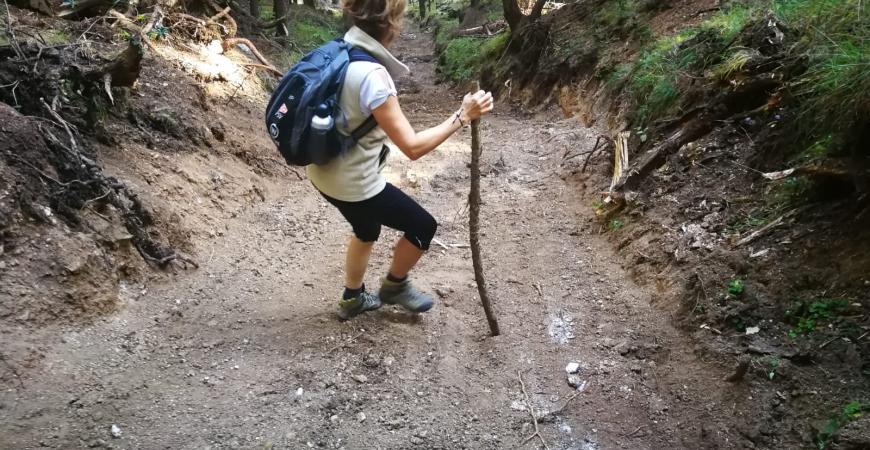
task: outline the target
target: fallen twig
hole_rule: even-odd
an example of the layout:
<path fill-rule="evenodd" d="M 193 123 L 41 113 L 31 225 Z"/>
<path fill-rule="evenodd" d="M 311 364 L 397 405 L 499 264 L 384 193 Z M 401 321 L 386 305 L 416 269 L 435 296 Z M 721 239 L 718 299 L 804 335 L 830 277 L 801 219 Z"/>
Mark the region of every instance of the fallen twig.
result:
<path fill-rule="evenodd" d="M 592 151 L 588 153 L 588 154 L 581 169 L 581 173 L 584 173 L 592 157 L 599 148 L 599 143 L 602 139 L 605 140 L 605 145 L 601 147 L 602 150 L 607 147 L 607 145 L 613 146 L 613 143 L 611 139 L 604 135 L 599 135 L 596 140 L 595 144 Z"/>
<path fill-rule="evenodd" d="M 433 237 L 432 242 L 446 250 L 448 250 L 451 248 L 436 238 L 434 238 Z"/>
<path fill-rule="evenodd" d="M 6 11 L 6 31 L 10 38 L 10 41 L 18 59 L 23 59 L 24 55 L 16 38 L 12 24 L 12 18 L 8 4 L 6 0 L 4 0 L 4 3 Z"/>
<path fill-rule="evenodd" d="M 583 390 L 579 390 L 572 395 L 558 408 L 552 411 L 549 411 L 539 417 L 539 420 L 543 422 L 544 421 L 559 414 L 561 414 L 571 401 L 583 393 L 585 389 Z"/>
<path fill-rule="evenodd" d="M 745 237 L 740 239 L 736 244 L 736 246 L 742 246 L 747 244 L 753 241 L 764 234 L 768 232 L 774 228 L 782 224 L 785 216 L 781 216 L 774 220 L 773 220 L 752 233 Z"/>
<path fill-rule="evenodd" d="M 624 437 L 628 438 L 632 437 L 642 429 L 648 427 L 648 425 L 642 425 L 638 427 L 635 430 L 630 433 L 626 434 Z"/>
<path fill-rule="evenodd" d="M 360 331 L 360 332 L 353 336 L 343 341 L 334 347 L 328 350 L 326 354 L 331 353 L 344 347 L 355 341 L 365 333 L 365 331 Z"/>
<path fill-rule="evenodd" d="M 517 375 L 528 411 L 532 418 L 534 429 L 534 433 L 523 441 L 523 444 L 536 437 L 538 437 L 545 449 L 550 450 L 546 442 L 540 433 L 538 419 L 535 413 L 530 399 L 527 393 L 520 371 L 518 369 Z"/>
<path fill-rule="evenodd" d="M 840 336 L 836 336 L 832 338 L 819 345 L 818 349 L 823 349 L 828 346 L 828 345 L 841 338 Z"/>

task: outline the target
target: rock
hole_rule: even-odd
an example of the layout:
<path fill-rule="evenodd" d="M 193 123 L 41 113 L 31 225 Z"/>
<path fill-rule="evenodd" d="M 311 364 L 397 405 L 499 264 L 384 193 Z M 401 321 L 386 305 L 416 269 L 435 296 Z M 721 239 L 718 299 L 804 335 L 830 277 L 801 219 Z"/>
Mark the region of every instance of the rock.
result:
<path fill-rule="evenodd" d="M 566 365 L 565 370 L 567 374 L 575 374 L 579 372 L 580 367 L 579 363 L 575 362 L 570 362 L 570 363 Z"/>
<path fill-rule="evenodd" d="M 522 435 L 525 436 L 529 435 L 532 431 L 532 427 L 533 427 L 532 423 L 526 422 L 524 422 L 521 429 Z"/>
<path fill-rule="evenodd" d="M 576 389 L 581 387 L 583 385 L 583 381 L 581 377 L 580 376 L 575 374 L 572 374 L 567 377 L 568 384 L 572 387 Z"/>
<path fill-rule="evenodd" d="M 360 412 L 357 414 L 357 418 L 359 422 L 364 422 L 366 419 L 366 415 L 364 414 L 366 413 Z"/>
<path fill-rule="evenodd" d="M 334 415 L 330 416 L 330 422 L 335 423 L 337 423 L 339 421 L 339 417 L 337 415 Z"/>
<path fill-rule="evenodd" d="M 366 383 L 368 380 L 366 376 L 361 374 L 357 375 L 353 375 L 350 377 L 359 383 Z"/>
<path fill-rule="evenodd" d="M 295 394 L 297 397 L 301 397 L 304 393 L 304 389 L 301 387 L 300 387 L 296 390 Z"/>
<path fill-rule="evenodd" d="M 119 438 L 122 436 L 122 432 L 120 428 L 116 425 L 112 424 L 110 429 L 111 435 L 115 438 Z"/>

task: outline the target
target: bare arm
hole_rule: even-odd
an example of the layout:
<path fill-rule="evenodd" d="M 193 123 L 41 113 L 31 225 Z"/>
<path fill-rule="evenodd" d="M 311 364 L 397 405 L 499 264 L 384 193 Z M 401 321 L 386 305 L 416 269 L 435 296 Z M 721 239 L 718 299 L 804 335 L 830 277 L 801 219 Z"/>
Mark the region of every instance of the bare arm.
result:
<path fill-rule="evenodd" d="M 393 96 L 389 97 L 386 102 L 376 108 L 372 112 L 379 125 L 404 154 L 412 160 L 417 160 L 434 149 L 465 124 L 491 111 L 493 107 L 493 102 L 491 93 L 480 91 L 474 94 L 465 95 L 462 108 L 440 124 L 434 127 L 418 132 L 413 129 L 400 107 L 397 98 Z"/>

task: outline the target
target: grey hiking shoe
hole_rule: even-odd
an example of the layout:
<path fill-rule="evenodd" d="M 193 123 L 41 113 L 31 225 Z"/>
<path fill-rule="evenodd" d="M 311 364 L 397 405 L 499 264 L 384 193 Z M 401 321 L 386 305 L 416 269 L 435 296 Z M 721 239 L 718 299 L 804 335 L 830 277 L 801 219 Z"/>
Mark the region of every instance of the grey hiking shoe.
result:
<path fill-rule="evenodd" d="M 364 312 L 378 309 L 383 305 L 377 295 L 363 291 L 356 297 L 348 299 L 343 299 L 339 301 L 339 308 L 338 315 L 341 320 L 348 320 Z"/>
<path fill-rule="evenodd" d="M 379 295 L 383 303 L 400 305 L 411 312 L 420 313 L 430 310 L 434 304 L 434 298 L 429 294 L 421 292 L 414 288 L 408 279 L 401 282 L 394 282 L 385 278 L 379 291 Z"/>

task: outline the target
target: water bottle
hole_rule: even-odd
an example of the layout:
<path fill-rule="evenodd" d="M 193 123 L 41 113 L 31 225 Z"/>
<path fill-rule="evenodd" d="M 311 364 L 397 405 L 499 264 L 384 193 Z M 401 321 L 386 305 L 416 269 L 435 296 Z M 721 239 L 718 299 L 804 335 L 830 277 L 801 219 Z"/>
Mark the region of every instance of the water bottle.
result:
<path fill-rule="evenodd" d="M 311 127 L 313 134 L 318 134 L 322 135 L 331 130 L 334 124 L 334 120 L 331 115 L 328 106 L 325 104 L 321 104 L 315 109 L 315 114 L 312 118 Z"/>
<path fill-rule="evenodd" d="M 325 104 L 321 104 L 315 109 L 315 113 L 311 120 L 311 126 L 307 144 L 310 154 L 312 163 L 317 164 L 323 164 L 329 161 L 335 154 L 338 149 L 334 142 L 328 142 L 328 133 L 333 128 L 334 120 L 331 116 L 329 107 Z"/>

